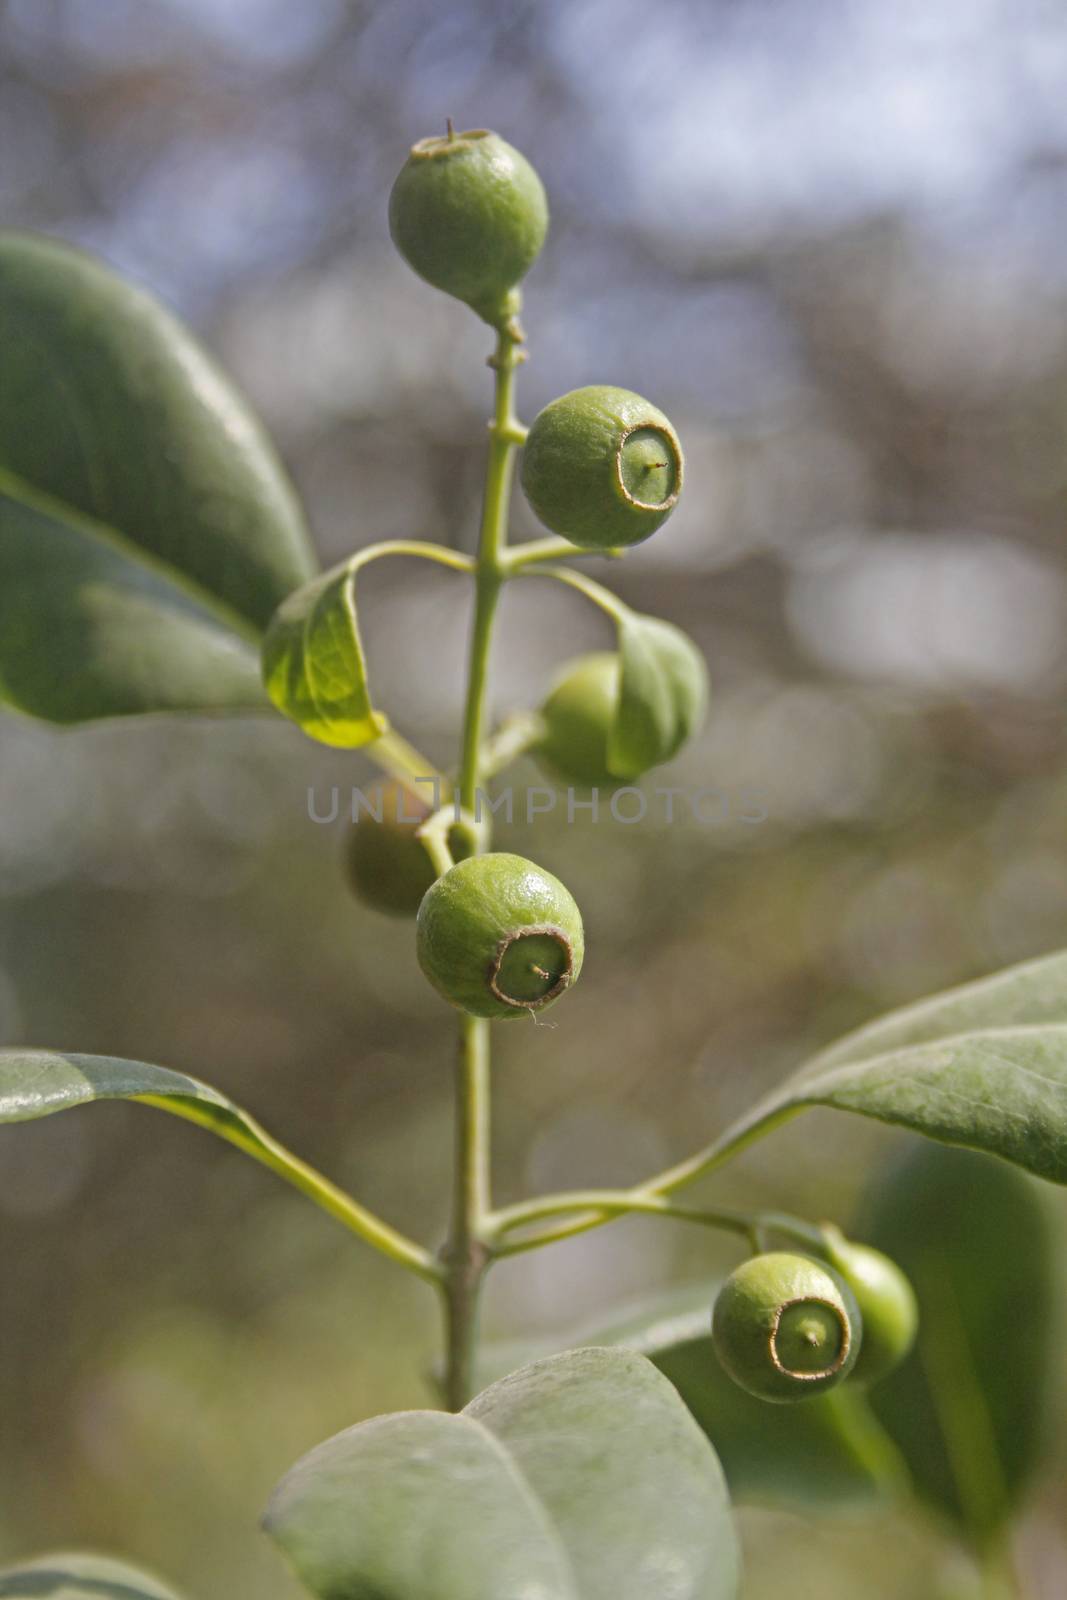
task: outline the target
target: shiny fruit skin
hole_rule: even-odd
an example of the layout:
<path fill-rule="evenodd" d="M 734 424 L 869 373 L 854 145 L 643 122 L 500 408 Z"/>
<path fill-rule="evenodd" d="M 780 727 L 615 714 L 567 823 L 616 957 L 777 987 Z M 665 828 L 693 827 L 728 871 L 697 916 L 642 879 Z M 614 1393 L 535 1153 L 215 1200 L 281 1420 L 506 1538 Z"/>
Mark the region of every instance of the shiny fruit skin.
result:
<path fill-rule="evenodd" d="M 668 418 L 652 404 L 631 391 L 609 386 L 590 386 L 570 392 L 547 405 L 534 420 L 525 444 L 521 476 L 523 491 L 543 525 L 583 548 L 608 549 L 636 544 L 650 537 L 671 514 L 681 491 L 684 465 L 680 443 Z"/>
<path fill-rule="evenodd" d="M 608 740 L 618 705 L 621 671 L 620 657 L 614 652 L 595 652 L 575 659 L 562 670 L 541 709 L 546 731 L 535 752 L 553 774 L 572 784 L 589 789 L 615 789 L 623 780 L 608 769 Z"/>
<path fill-rule="evenodd" d="M 506 324 L 516 308 L 512 293 L 541 250 L 549 226 L 545 192 L 536 171 L 521 154 L 492 131 L 479 129 L 418 141 L 393 185 L 389 206 L 389 227 L 396 248 L 416 273 L 433 286 L 465 302 L 494 327 Z"/>
<path fill-rule="evenodd" d="M 568 890 L 554 876 L 524 858 L 505 852 L 492 852 L 458 863 L 431 886 L 420 905 L 417 923 L 417 956 L 425 976 L 447 1001 L 474 1016 L 507 1020 L 543 1010 L 578 979 L 584 954 L 584 935 L 580 913 Z"/>

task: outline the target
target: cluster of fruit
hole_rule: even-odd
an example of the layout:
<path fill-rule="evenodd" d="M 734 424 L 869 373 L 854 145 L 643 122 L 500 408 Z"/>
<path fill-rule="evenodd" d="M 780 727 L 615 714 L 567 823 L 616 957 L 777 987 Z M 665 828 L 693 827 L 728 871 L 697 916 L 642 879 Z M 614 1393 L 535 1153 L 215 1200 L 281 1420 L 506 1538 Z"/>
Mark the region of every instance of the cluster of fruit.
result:
<path fill-rule="evenodd" d="M 362 819 L 351 831 L 348 853 L 349 880 L 360 897 L 383 912 L 418 915 L 418 954 L 424 973 L 445 998 L 474 1016 L 511 1018 L 546 1008 L 579 977 L 583 954 L 582 922 L 576 903 L 558 879 L 522 857 L 502 852 L 472 855 L 458 827 L 449 839 L 457 864 L 438 878 L 417 834 L 430 809 L 414 790 L 393 782 L 379 792 L 381 821 Z M 390 203 L 390 230 L 400 252 L 421 278 L 466 303 L 496 328 L 515 326 L 518 284 L 542 247 L 549 217 L 540 178 L 522 155 L 489 130 L 453 131 L 416 143 L 394 186 Z M 639 543 L 656 531 L 677 504 L 682 485 L 684 456 L 668 417 L 637 394 L 609 386 L 591 386 L 564 395 L 540 411 L 524 440 L 521 480 L 524 493 L 544 526 L 584 550 L 617 549 Z M 541 709 L 536 752 L 555 776 L 582 788 L 611 787 L 640 775 L 630 761 L 623 770 L 608 749 L 620 691 L 620 659 L 611 651 L 576 658 L 563 669 Z"/>
<path fill-rule="evenodd" d="M 381 788 L 380 817 L 353 826 L 348 845 L 349 878 L 358 895 L 381 911 L 417 916 L 417 951 L 424 974 L 449 1002 L 475 1017 L 501 1019 L 537 1012 L 554 1002 L 579 976 L 584 950 L 582 920 L 574 898 L 557 878 L 519 855 L 476 851 L 459 825 L 448 836 L 454 864 L 438 876 L 419 835 L 431 808 L 412 788 L 395 781 Z M 903 1358 L 915 1337 L 917 1313 L 911 1286 L 892 1260 L 826 1227 L 821 1255 L 759 1252 L 733 1272 L 717 1298 L 713 1320 L 714 1344 L 724 1368 L 742 1388 L 766 1401 L 783 1402 L 819 1394 L 846 1379 L 875 1383 Z M 389 223 L 398 249 L 417 273 L 517 339 L 518 284 L 538 253 L 547 231 L 547 209 L 540 179 L 521 155 L 488 130 L 458 133 L 417 143 L 392 192 Z M 664 522 L 679 499 L 683 475 L 682 449 L 668 418 L 638 395 L 611 387 L 590 387 L 562 396 L 539 413 L 525 438 L 521 482 L 530 504 L 544 525 L 582 550 L 614 550 L 645 540 Z M 638 778 L 647 767 L 613 760 L 612 733 L 617 717 L 621 679 L 620 655 L 606 651 L 567 664 L 540 709 L 534 752 L 555 776 L 586 789 Z"/>
<path fill-rule="evenodd" d="M 782 1251 L 757 1254 L 735 1269 L 718 1294 L 713 1313 L 713 1342 L 722 1366 L 740 1387 L 763 1401 L 786 1402 L 805 1399 L 835 1386 L 848 1377 L 867 1386 L 883 1379 L 908 1354 L 917 1332 L 917 1303 L 910 1283 L 894 1262 L 878 1250 L 847 1240 L 835 1227 L 823 1227 L 825 1260 Z"/>

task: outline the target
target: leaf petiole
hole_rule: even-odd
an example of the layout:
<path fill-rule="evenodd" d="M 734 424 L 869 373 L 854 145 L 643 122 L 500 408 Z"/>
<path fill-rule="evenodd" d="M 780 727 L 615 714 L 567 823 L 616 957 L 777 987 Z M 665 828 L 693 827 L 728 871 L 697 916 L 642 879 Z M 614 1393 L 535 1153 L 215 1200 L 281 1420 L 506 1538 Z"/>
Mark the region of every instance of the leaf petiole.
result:
<path fill-rule="evenodd" d="M 558 1194 L 496 1210 L 489 1219 L 487 1237 L 495 1256 L 507 1256 L 546 1245 L 580 1230 L 574 1226 L 573 1213 L 596 1211 L 598 1221 L 584 1220 L 584 1228 L 631 1215 L 653 1215 L 733 1232 L 747 1238 L 756 1249 L 764 1232 L 778 1233 L 812 1249 L 822 1250 L 823 1236 L 820 1227 L 783 1213 L 722 1208 L 694 1208 L 679 1206 L 661 1196 L 633 1190 L 590 1190 Z M 572 1224 L 511 1240 L 505 1236 L 544 1218 L 572 1215 Z"/>

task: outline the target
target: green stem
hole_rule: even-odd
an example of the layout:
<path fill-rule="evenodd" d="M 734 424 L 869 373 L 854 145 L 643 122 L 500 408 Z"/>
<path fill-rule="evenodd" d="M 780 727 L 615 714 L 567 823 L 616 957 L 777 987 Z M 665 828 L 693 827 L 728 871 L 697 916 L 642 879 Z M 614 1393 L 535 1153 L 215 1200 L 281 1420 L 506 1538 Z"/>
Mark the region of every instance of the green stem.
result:
<path fill-rule="evenodd" d="M 785 1108 L 781 1113 L 760 1123 L 742 1136 L 725 1143 L 717 1143 L 638 1185 L 629 1194 L 638 1199 L 663 1197 L 720 1167 L 773 1127 L 797 1114 L 799 1108 Z M 578 1215 L 571 1220 L 533 1236 L 528 1242 L 528 1248 L 535 1248 L 564 1240 L 605 1225 L 623 1213 L 597 1210 Z"/>
<path fill-rule="evenodd" d="M 846 1386 L 826 1392 L 823 1398 L 824 1407 L 832 1415 L 840 1437 L 858 1462 L 887 1497 L 897 1502 L 903 1502 L 911 1491 L 909 1473 L 901 1454 L 872 1411 L 865 1395 Z"/>
<path fill-rule="evenodd" d="M 435 780 L 438 786 L 436 791 L 444 802 L 449 798 L 452 786 L 448 778 L 438 772 L 430 761 L 396 731 L 391 729 L 365 747 L 368 755 L 390 776 L 404 782 Z M 426 788 L 419 788 L 416 793 L 426 796 Z"/>
<path fill-rule="evenodd" d="M 480 1293 L 490 1258 L 484 1235 L 490 1208 L 490 1050 L 488 1021 L 465 1015 L 462 1019 L 456 1081 L 456 1133 L 451 1226 L 443 1254 L 446 1340 L 446 1400 L 451 1410 L 461 1410 L 474 1391 Z M 461 806 L 477 818 L 492 629 L 502 583 L 515 450 L 525 433 L 513 410 L 514 375 L 521 358 L 517 304 L 515 317 L 498 331 L 497 349 L 490 363 L 495 373 L 495 396 L 475 578 L 475 608 L 471 633 L 467 691 L 458 787 Z M 489 828 L 478 842 L 480 850 L 489 846 Z"/>
<path fill-rule="evenodd" d="M 494 418 L 490 425 L 490 443 L 476 573 L 476 601 L 472 628 L 459 783 L 461 805 L 475 813 L 479 777 L 491 638 L 497 603 L 504 576 L 503 556 L 506 550 L 507 528 L 517 431 L 522 431 L 513 411 L 514 373 L 521 358 L 513 332 L 507 325 L 499 331 L 496 351 L 491 361 L 496 377 Z"/>
<path fill-rule="evenodd" d="M 506 1256 L 539 1247 L 555 1237 L 555 1233 L 544 1232 L 520 1239 L 501 1243 L 506 1234 L 543 1218 L 593 1210 L 607 1220 L 627 1215 L 654 1215 L 737 1233 L 753 1241 L 764 1231 L 779 1233 L 811 1249 L 820 1250 L 823 1245 L 823 1233 L 817 1226 L 783 1213 L 722 1208 L 689 1208 L 676 1205 L 662 1198 L 629 1190 L 619 1191 L 591 1190 L 557 1194 L 499 1209 L 489 1217 L 489 1238 L 495 1256 Z"/>
<path fill-rule="evenodd" d="M 620 557 L 626 552 L 621 548 L 611 548 L 591 550 L 576 546 L 571 540 L 558 536 L 551 536 L 526 542 L 511 549 L 507 554 L 505 565 L 509 576 L 516 575 L 528 568 L 543 563 L 582 557 L 599 556 L 614 558 Z"/>
<path fill-rule="evenodd" d="M 245 1111 L 224 1121 L 209 1102 L 145 1095 L 137 1099 L 210 1130 L 285 1180 L 362 1240 L 396 1262 L 432 1282 L 441 1282 L 442 1270 L 430 1253 L 375 1215 L 276 1140 Z"/>
<path fill-rule="evenodd" d="M 546 732 L 545 719 L 537 712 L 517 712 L 507 718 L 490 738 L 485 741 L 481 753 L 480 770 L 483 781 L 495 776 L 544 739 Z"/>
<path fill-rule="evenodd" d="M 543 566 L 535 570 L 526 570 L 532 563 L 515 562 L 517 558 L 526 547 L 521 546 L 509 554 L 509 565 L 518 576 L 533 577 L 549 577 L 577 590 L 617 621 L 630 613 L 630 608 L 611 591 L 582 572 L 558 566 Z M 575 555 L 581 552 L 571 551 Z"/>
<path fill-rule="evenodd" d="M 474 1393 L 479 1303 L 490 1254 L 483 1235 L 490 1202 L 489 1025 L 486 1020 L 466 1015 L 462 1018 L 456 1076 L 453 1210 L 449 1238 L 444 1254 L 444 1289 L 447 1344 L 445 1392 L 449 1409 L 459 1412 Z"/>

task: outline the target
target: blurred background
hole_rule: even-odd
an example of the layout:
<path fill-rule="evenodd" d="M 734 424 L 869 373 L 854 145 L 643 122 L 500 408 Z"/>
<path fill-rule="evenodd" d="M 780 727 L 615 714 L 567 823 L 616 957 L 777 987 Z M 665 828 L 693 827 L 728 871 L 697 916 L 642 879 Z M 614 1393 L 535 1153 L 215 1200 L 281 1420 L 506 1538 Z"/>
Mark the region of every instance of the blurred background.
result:
<path fill-rule="evenodd" d="M 707 652 L 716 697 L 704 737 L 650 780 L 647 823 L 519 821 L 500 838 L 563 876 L 584 909 L 590 946 L 583 983 L 543 1026 L 501 1030 L 496 1071 L 496 1183 L 502 1200 L 556 1185 L 625 1184 L 689 1152 L 817 1044 L 897 1002 L 1067 943 L 1067 16 L 1056 0 L 658 0 L 393 0 L 9 0 L 0 7 L 0 192 L 3 223 L 42 229 L 95 250 L 186 315 L 261 409 L 304 496 L 323 561 L 390 535 L 472 544 L 485 446 L 488 330 L 409 273 L 387 239 L 387 192 L 414 139 L 456 125 L 494 127 L 533 159 L 550 193 L 552 236 L 527 285 L 521 412 L 591 381 L 631 386 L 668 410 L 687 448 L 688 493 L 664 532 L 602 575 L 630 602 L 682 624 Z M 448 1180 L 452 1019 L 416 972 L 410 931 L 354 904 L 338 872 L 343 826 L 309 819 L 374 771 L 366 757 L 320 750 L 282 723 L 114 725 L 64 734 L 0 718 L 0 1039 L 151 1059 L 211 1079 L 359 1196 L 423 1239 L 441 1236 Z M 433 1300 L 225 1145 L 138 1107 L 102 1106 L 0 1135 L 0 1562 L 49 1545 L 119 1548 L 202 1596 L 291 1600 L 298 1592 L 255 1527 L 267 1491 L 294 1456 L 336 1429 L 380 1410 L 424 1403 L 439 1334 Z M 619 1225 L 497 1270 L 485 1315 L 490 1336 L 549 1332 L 657 1285 L 714 1274 L 734 1260 L 728 1245 L 648 1222 Z M 468 596 L 453 575 L 390 563 L 360 579 L 375 696 L 407 734 L 448 765 L 458 727 Z M 922 1595 L 933 1557 L 929 1535 L 899 1522 L 745 1512 L 750 1596 Z M 847 1219 L 869 1174 L 903 1140 L 817 1112 L 761 1146 L 706 1193 Z M 560 658 L 611 643 L 604 619 L 571 593 L 533 582 L 506 597 L 494 671 L 495 711 L 535 705 Z M 1062 1593 L 1063 1473 L 1053 1473 L 1020 1527 L 1020 1561 L 1034 1597 Z M 667 784 L 713 788 L 721 802 L 668 825 L 653 790 Z M 536 531 L 517 500 L 516 534 Z"/>

